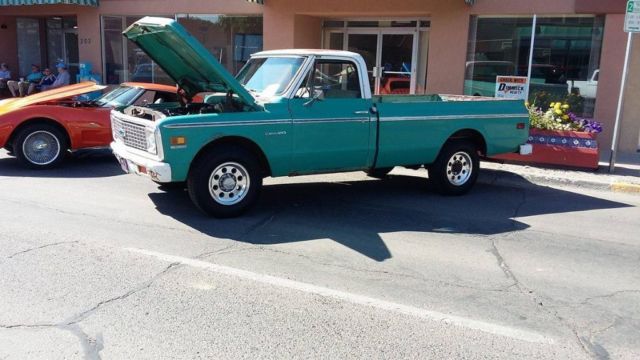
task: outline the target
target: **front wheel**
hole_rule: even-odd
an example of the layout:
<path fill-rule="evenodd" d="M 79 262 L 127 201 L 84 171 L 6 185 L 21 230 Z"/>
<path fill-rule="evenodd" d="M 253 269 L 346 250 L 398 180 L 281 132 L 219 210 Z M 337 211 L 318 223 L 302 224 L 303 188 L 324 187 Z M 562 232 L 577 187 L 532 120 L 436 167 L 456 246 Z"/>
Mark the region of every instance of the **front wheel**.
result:
<path fill-rule="evenodd" d="M 479 156 L 477 147 L 473 142 L 464 140 L 457 140 L 446 143 L 435 162 L 429 168 L 429 178 L 433 183 L 437 191 L 444 195 L 461 195 L 467 193 L 473 186 L 477 180 L 479 169 Z"/>
<path fill-rule="evenodd" d="M 33 124 L 25 127 L 18 133 L 13 144 L 13 151 L 18 159 L 25 165 L 31 168 L 38 169 L 47 169 L 52 168 L 58 165 L 63 161 L 68 149 L 68 146 L 65 134 L 58 128 L 49 124 Z"/>
<path fill-rule="evenodd" d="M 260 165 L 255 156 L 249 151 L 241 147 L 235 147 L 216 148 L 203 155 L 193 165 L 187 183 L 188 191 L 191 199 L 200 210 L 209 215 L 220 218 L 227 218 L 239 216 L 250 208 L 257 200 L 262 184 L 262 174 Z"/>

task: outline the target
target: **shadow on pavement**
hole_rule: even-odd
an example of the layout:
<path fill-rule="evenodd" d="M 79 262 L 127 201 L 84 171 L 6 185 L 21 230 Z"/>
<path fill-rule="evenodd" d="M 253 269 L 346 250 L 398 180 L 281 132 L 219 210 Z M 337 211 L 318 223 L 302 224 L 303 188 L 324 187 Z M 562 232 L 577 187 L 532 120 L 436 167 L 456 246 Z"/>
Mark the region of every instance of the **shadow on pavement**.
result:
<path fill-rule="evenodd" d="M 393 176 L 388 179 L 331 183 L 324 182 L 272 185 L 265 186 L 256 208 L 239 218 L 222 220 L 206 217 L 193 206 L 186 191 L 179 190 L 163 193 L 148 194 L 159 211 L 207 235 L 255 244 L 274 244 L 296 242 L 318 239 L 331 239 L 376 261 L 384 261 L 392 256 L 379 234 L 399 232 L 454 233 L 478 235 L 493 235 L 526 229 L 528 225 L 512 218 L 536 215 L 627 207 L 628 205 L 551 188 L 532 185 L 526 189 L 482 184 L 478 184 L 471 193 L 460 197 L 443 197 L 426 190 L 426 178 L 406 176 Z"/>
<path fill-rule="evenodd" d="M 63 178 L 91 178 L 116 176 L 124 174 L 110 149 L 93 149 L 89 150 L 80 150 L 68 155 L 64 162 L 57 168 L 46 170 L 35 170 L 24 167 L 20 161 L 14 157 L 7 156 L 3 150 L 0 159 L 0 176 L 17 177 Z"/>

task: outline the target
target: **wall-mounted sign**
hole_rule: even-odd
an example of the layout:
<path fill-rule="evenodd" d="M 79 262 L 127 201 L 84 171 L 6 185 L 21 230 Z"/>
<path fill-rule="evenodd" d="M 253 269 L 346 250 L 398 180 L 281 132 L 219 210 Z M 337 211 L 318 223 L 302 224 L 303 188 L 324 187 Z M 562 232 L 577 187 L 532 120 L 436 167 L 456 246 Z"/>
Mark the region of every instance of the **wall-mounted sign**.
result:
<path fill-rule="evenodd" d="M 624 32 L 640 32 L 640 0 L 631 0 L 627 2 Z"/>
<path fill-rule="evenodd" d="M 515 76 L 502 76 L 498 75 L 496 78 L 495 98 L 514 99 L 519 99 L 526 100 L 527 90 L 527 77 Z"/>

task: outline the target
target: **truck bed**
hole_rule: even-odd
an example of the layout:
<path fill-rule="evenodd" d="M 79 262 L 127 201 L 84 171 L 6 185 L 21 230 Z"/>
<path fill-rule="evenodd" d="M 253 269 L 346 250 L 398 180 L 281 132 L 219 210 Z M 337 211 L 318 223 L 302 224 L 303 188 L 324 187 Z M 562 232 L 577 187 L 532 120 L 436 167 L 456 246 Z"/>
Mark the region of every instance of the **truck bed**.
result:
<path fill-rule="evenodd" d="M 379 127 L 377 167 L 401 165 L 407 166 L 429 164 L 435 160 L 443 143 L 457 132 L 472 132 L 481 136 L 486 147 L 483 151 L 485 155 L 491 155 L 518 151 L 519 145 L 526 143 L 528 136 L 528 113 L 522 100 L 497 100 L 493 98 L 452 95 L 432 95 L 392 96 L 376 96 L 374 99 L 378 112 Z"/>

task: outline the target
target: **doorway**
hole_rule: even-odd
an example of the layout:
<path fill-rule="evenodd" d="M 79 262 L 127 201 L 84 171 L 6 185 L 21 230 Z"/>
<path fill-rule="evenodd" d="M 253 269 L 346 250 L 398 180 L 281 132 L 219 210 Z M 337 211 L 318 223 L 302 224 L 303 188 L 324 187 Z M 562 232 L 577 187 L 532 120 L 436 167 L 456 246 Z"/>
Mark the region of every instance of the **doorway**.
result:
<path fill-rule="evenodd" d="M 428 21 L 337 21 L 326 21 L 329 25 L 344 24 L 343 28 L 326 28 L 323 40 L 323 47 L 331 49 L 346 50 L 358 53 L 364 58 L 367 68 L 372 94 L 381 95 L 404 95 L 424 93 L 426 86 L 426 73 L 428 46 Z M 359 23 L 366 23 L 367 27 L 359 27 Z M 373 27 L 371 25 L 393 25 Z"/>

